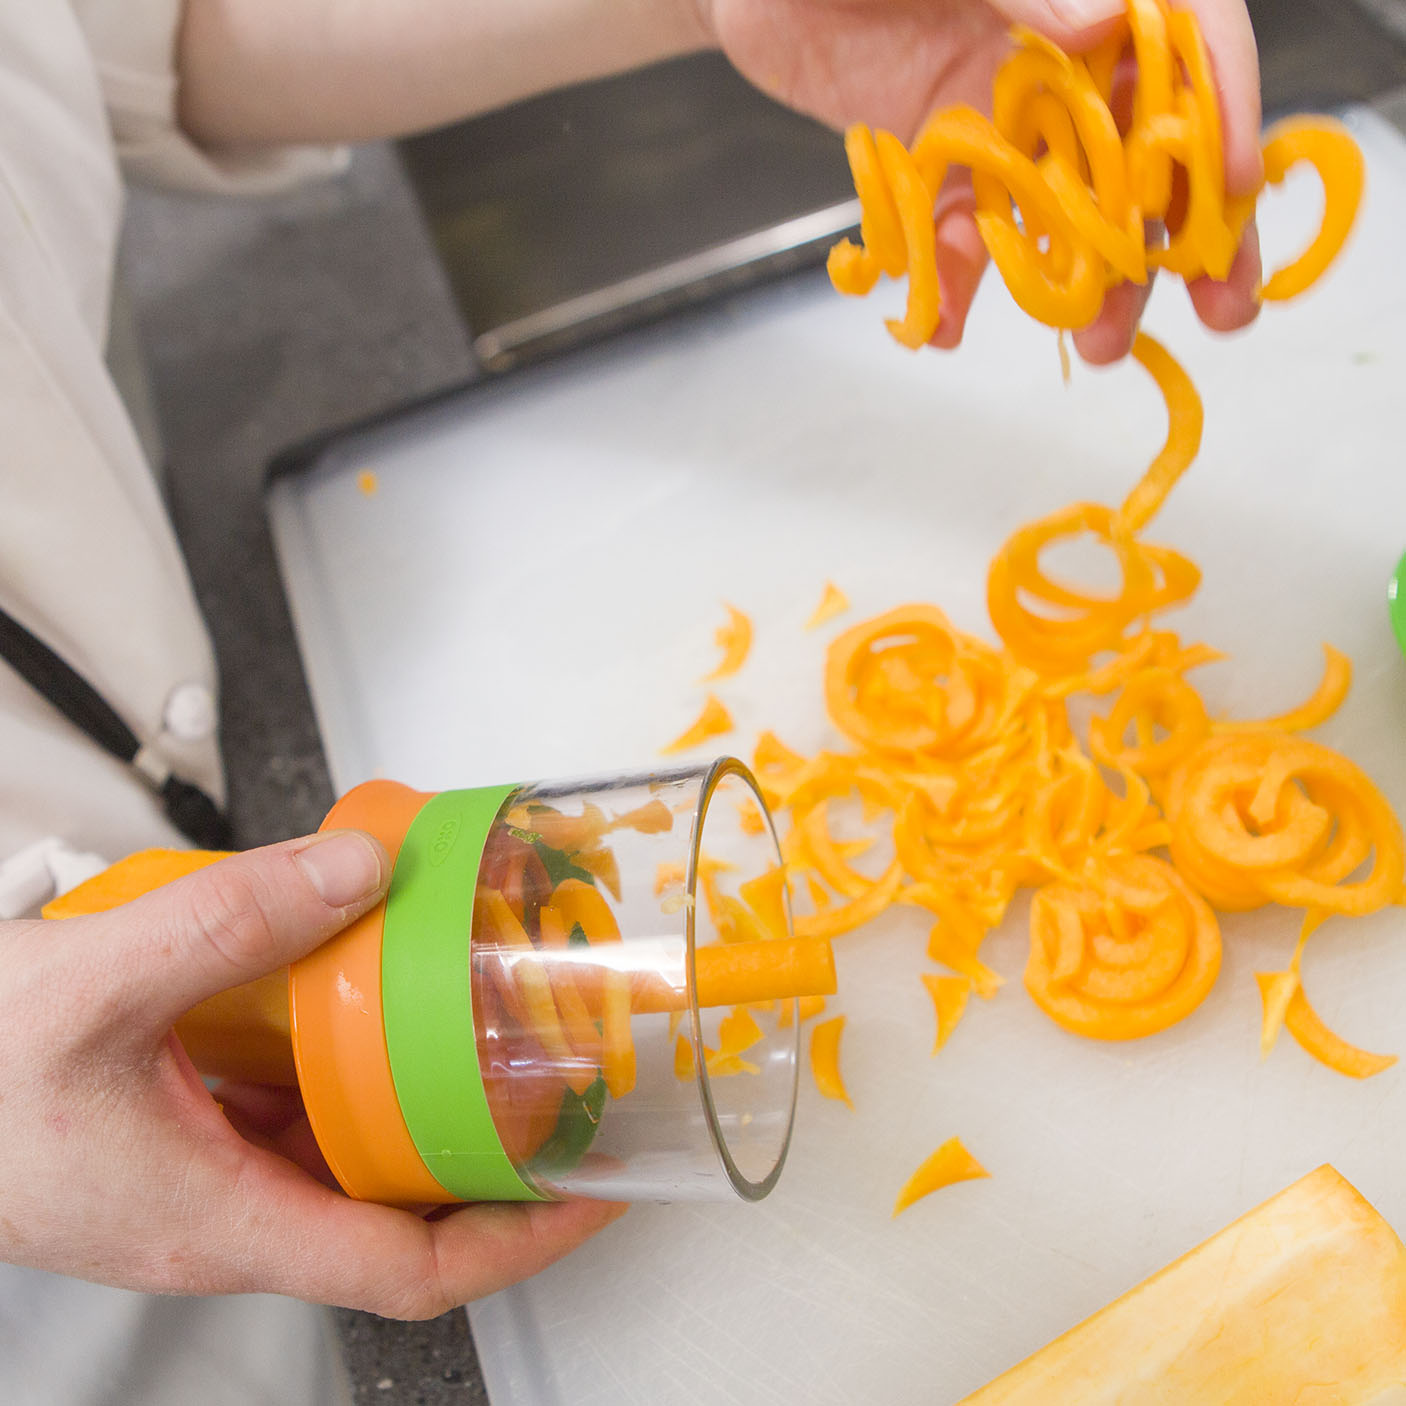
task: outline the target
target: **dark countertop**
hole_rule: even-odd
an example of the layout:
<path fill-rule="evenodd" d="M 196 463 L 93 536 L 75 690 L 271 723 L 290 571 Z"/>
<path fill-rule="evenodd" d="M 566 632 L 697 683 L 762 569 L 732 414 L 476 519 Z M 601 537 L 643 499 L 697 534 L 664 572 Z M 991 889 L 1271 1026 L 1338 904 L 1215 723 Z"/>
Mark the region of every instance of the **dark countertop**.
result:
<path fill-rule="evenodd" d="M 470 338 L 404 168 L 392 148 L 358 150 L 345 178 L 254 203 L 135 192 L 120 262 L 145 354 L 174 517 L 212 633 L 223 677 L 221 713 L 233 815 L 240 845 L 251 846 L 316 828 L 333 798 L 264 516 L 260 486 L 272 456 L 317 433 L 466 381 L 476 374 Z M 1402 29 L 1392 35 L 1338 0 L 1258 1 L 1250 6 L 1261 37 L 1267 110 L 1307 102 L 1328 104 L 1395 92 L 1382 108 L 1399 120 L 1406 108 Z M 357 1401 L 422 1406 L 487 1401 L 464 1314 L 456 1311 L 428 1324 L 398 1324 L 354 1312 L 338 1316 Z M 1362 0 L 1373 11 L 1389 0 Z"/>

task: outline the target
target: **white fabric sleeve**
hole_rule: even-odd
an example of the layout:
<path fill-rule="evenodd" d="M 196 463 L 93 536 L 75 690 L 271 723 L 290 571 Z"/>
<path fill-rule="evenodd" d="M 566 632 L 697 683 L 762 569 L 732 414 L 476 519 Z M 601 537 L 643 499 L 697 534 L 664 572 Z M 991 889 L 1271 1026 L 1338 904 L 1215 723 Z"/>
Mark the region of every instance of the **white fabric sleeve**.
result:
<path fill-rule="evenodd" d="M 214 150 L 197 146 L 179 127 L 176 108 L 178 81 L 175 66 L 178 36 L 185 0 L 70 0 L 94 56 L 118 154 L 129 179 L 211 193 L 258 194 L 283 189 L 306 179 L 329 176 L 345 168 L 348 157 L 345 148 L 323 146 Z"/>

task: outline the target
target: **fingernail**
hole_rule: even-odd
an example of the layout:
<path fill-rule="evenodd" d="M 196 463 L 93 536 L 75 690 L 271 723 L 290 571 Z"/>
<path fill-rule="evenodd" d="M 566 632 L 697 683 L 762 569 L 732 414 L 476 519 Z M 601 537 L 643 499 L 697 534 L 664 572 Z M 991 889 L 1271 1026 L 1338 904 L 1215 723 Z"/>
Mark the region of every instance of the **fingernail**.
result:
<path fill-rule="evenodd" d="M 357 830 L 328 832 L 295 854 L 296 860 L 323 901 L 331 907 L 348 907 L 378 891 L 382 881 L 382 853 L 371 839 Z"/>
<path fill-rule="evenodd" d="M 1052 0 L 1050 8 L 1070 30 L 1078 32 L 1102 23 L 1124 13 L 1123 0 Z"/>

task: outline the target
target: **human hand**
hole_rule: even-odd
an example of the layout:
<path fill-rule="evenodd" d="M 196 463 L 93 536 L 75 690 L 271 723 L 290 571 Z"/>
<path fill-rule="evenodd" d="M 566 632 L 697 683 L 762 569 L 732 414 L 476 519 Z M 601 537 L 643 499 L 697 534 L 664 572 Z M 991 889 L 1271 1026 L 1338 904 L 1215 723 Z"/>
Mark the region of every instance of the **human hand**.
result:
<path fill-rule="evenodd" d="M 133 1289 L 194 1294 L 267 1291 L 404 1318 L 430 1317 L 525 1278 L 566 1253 L 621 1213 L 623 1206 L 589 1201 L 461 1207 L 428 1221 L 408 1211 L 355 1202 L 330 1187 L 300 1108 L 284 1091 L 234 1089 L 211 1096 L 170 1030 L 175 1019 L 202 999 L 285 966 L 326 940 L 382 898 L 391 868 L 381 848 L 361 833 L 342 830 L 232 857 L 106 914 L 60 920 L 0 923 L 0 1003 L 7 1015 L 0 1029 L 0 1259 Z"/>
<path fill-rule="evenodd" d="M 703 23 L 740 72 L 777 99 L 839 128 L 858 122 L 888 129 L 908 143 L 932 111 L 962 102 L 989 113 L 992 78 L 1008 48 L 1006 33 L 1011 24 L 1025 24 L 1075 53 L 1097 44 L 1126 6 L 1119 0 L 858 0 L 696 0 Z M 1255 41 L 1243 0 L 1186 0 L 1200 22 L 1220 90 L 1228 194 L 1254 192 L 1261 182 L 1259 77 Z M 988 258 L 972 217 L 973 195 L 967 171 L 952 172 L 936 202 L 937 261 L 942 290 L 942 316 L 932 344 L 949 349 L 960 342 L 967 313 Z M 1246 325 L 1257 315 L 1260 266 L 1257 232 L 1252 221 L 1225 283 L 1201 277 L 1188 286 L 1198 316 L 1211 329 L 1226 332 Z M 1085 359 L 1096 364 L 1117 360 L 1128 352 L 1152 283 L 1122 284 L 1110 292 L 1097 321 L 1074 335 L 1075 346 Z"/>

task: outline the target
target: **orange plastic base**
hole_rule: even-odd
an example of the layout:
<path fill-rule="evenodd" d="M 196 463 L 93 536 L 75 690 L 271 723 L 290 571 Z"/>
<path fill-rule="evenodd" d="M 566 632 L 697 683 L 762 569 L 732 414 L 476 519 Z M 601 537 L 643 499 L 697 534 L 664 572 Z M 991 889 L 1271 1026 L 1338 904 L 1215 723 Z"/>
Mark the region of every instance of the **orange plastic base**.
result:
<path fill-rule="evenodd" d="M 293 1047 L 302 1094 L 317 1143 L 342 1188 L 353 1198 L 395 1205 L 450 1203 L 458 1200 L 429 1173 L 410 1139 L 394 1090 L 382 1019 L 381 951 L 385 901 L 290 969 L 289 994 Z M 369 781 L 351 790 L 334 805 L 319 829 L 357 828 L 376 836 L 394 862 L 408 829 L 430 795 L 390 781 Z"/>

